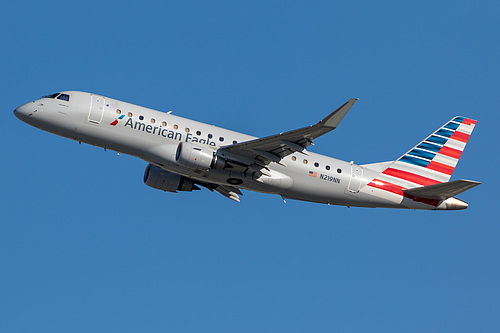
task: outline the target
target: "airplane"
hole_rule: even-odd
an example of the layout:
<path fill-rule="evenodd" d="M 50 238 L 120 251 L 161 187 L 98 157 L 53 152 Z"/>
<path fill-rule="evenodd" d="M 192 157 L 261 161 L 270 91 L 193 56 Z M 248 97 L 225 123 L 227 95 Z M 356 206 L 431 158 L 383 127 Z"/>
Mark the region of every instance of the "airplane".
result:
<path fill-rule="evenodd" d="M 166 113 L 95 94 L 75 91 L 65 91 L 45 96 L 16 108 L 13 114 L 22 121 L 39 129 L 81 142 L 137 157 L 148 163 L 144 175 L 144 184 L 156 189 L 171 192 L 199 190 L 201 186 L 238 202 L 244 190 L 280 195 L 285 202 L 289 199 L 351 207 L 373 207 L 430 210 L 459 210 L 467 208 L 468 204 L 455 196 L 480 184 L 476 181 L 462 180 L 449 181 L 459 159 L 476 124 L 475 120 L 460 116 L 453 118 L 396 160 L 360 165 L 307 151 L 315 139 L 335 129 L 357 100 L 352 98 L 316 124 L 298 129 L 260 138 L 255 137 Z"/>

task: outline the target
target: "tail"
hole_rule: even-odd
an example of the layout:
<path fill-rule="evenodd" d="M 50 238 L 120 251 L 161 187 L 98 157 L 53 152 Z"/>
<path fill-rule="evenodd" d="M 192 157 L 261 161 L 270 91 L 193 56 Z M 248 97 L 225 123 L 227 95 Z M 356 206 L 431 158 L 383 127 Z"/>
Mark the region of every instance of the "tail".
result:
<path fill-rule="evenodd" d="M 415 184 L 413 187 L 437 184 L 449 181 L 456 166 L 475 126 L 476 121 L 465 117 L 455 117 L 409 151 L 396 160 L 393 164 L 383 171 L 383 174 L 394 178 Z"/>
<path fill-rule="evenodd" d="M 367 185 L 404 196 L 427 201 L 431 200 L 433 205 L 437 206 L 439 202 L 475 186 L 480 183 L 468 181 L 460 181 L 444 184 L 449 181 L 477 121 L 464 117 L 455 117 L 395 161 L 391 163 L 385 163 L 379 164 L 383 171 Z"/>

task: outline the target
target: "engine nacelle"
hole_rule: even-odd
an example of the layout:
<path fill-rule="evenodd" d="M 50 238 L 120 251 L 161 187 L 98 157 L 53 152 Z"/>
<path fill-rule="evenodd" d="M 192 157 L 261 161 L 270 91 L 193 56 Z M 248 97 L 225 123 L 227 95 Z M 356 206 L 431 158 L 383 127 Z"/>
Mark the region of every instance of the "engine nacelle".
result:
<path fill-rule="evenodd" d="M 176 155 L 176 163 L 186 168 L 196 170 L 207 170 L 212 169 L 215 165 L 217 160 L 217 156 L 215 151 L 207 147 L 199 146 L 192 143 L 186 142 L 180 142 L 177 148 Z"/>
<path fill-rule="evenodd" d="M 146 169 L 144 175 L 144 183 L 148 186 L 157 189 L 170 192 L 183 191 L 187 191 L 200 190 L 200 188 L 196 186 L 192 180 L 174 173 L 169 172 L 162 169 L 153 165 L 149 164 Z"/>

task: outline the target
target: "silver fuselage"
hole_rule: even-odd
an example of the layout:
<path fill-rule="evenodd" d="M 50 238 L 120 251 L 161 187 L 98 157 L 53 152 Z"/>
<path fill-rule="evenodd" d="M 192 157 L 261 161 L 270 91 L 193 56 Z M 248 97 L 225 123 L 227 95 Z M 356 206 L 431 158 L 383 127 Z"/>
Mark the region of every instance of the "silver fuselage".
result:
<path fill-rule="evenodd" d="M 50 98 L 42 98 L 26 104 L 16 109 L 14 114 L 21 120 L 40 129 L 81 142 L 137 157 L 171 172 L 205 183 L 228 185 L 228 179 L 242 179 L 242 183 L 237 185 L 238 188 L 280 195 L 287 198 L 329 204 L 351 206 L 426 209 L 450 209 L 446 201 L 435 207 L 389 194 L 376 192 L 366 185 L 378 175 L 381 171 L 311 152 L 307 155 L 297 152 L 283 158 L 282 163 L 270 163 L 269 168 L 271 175 L 257 179 L 223 168 L 217 168 L 210 170 L 189 170 L 175 163 L 176 150 L 180 142 L 188 142 L 207 147 L 216 151 L 220 147 L 255 139 L 255 137 L 170 114 L 127 103 L 115 99 L 88 93 L 71 91 L 66 93 L 72 97 L 69 101 Z"/>

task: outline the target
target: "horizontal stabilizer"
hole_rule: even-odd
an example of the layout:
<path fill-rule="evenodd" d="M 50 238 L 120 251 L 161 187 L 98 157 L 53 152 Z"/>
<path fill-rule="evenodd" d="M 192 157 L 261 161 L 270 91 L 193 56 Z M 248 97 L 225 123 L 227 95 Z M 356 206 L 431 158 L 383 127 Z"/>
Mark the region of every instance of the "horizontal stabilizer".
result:
<path fill-rule="evenodd" d="M 455 196 L 482 183 L 479 182 L 471 181 L 467 180 L 458 180 L 454 181 L 432 185 L 415 188 L 408 189 L 404 190 L 405 193 L 414 196 L 427 199 L 444 200 Z"/>

